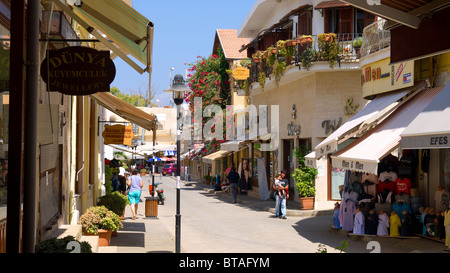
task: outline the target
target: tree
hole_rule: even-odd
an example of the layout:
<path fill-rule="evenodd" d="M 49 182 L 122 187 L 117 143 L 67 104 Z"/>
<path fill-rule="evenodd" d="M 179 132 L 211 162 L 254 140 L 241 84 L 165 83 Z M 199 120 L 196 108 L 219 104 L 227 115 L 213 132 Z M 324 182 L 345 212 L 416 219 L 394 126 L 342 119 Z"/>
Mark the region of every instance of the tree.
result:
<path fill-rule="evenodd" d="M 154 96 L 155 91 L 152 91 L 150 95 L 148 91 L 146 91 L 143 96 L 139 88 L 137 95 L 135 91 L 131 90 L 130 91 L 131 94 L 125 94 L 120 91 L 117 87 L 111 87 L 110 92 L 111 94 L 128 103 L 137 107 L 155 107 L 158 105 L 154 103 L 152 103 Z"/>

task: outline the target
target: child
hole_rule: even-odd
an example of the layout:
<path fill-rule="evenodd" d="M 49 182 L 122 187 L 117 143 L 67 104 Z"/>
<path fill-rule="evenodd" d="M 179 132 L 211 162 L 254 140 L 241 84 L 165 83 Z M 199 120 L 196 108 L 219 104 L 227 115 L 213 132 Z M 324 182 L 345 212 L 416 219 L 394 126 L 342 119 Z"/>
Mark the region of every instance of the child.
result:
<path fill-rule="evenodd" d="M 354 223 L 353 234 L 365 234 L 365 218 L 362 211 L 361 211 L 359 207 L 356 207 L 356 213 L 354 219 Z"/>
<path fill-rule="evenodd" d="M 284 187 L 285 186 L 283 180 L 282 182 L 282 177 L 280 172 L 275 178 L 275 186 L 278 190 L 278 194 L 280 198 L 286 197 L 286 191 L 284 190 L 279 190 L 280 187 Z"/>
<path fill-rule="evenodd" d="M 340 206 L 339 202 L 336 202 L 334 205 L 334 210 L 333 221 L 333 225 L 335 229 L 341 229 L 340 221 L 339 218 L 339 214 Z"/>

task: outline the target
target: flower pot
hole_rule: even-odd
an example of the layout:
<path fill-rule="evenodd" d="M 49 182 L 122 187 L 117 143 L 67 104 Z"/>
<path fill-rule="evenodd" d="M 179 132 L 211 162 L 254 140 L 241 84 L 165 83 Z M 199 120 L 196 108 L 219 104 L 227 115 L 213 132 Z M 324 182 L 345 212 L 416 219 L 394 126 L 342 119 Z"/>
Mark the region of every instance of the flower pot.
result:
<path fill-rule="evenodd" d="M 83 234 L 87 236 L 99 236 L 99 246 L 109 246 L 110 244 L 110 240 L 112 232 L 111 230 L 98 229 L 98 234 L 94 234 L 88 233 L 85 231 L 83 231 Z"/>
<path fill-rule="evenodd" d="M 273 48 L 272 50 L 272 54 L 276 54 L 277 53 L 277 49 Z"/>
<path fill-rule="evenodd" d="M 294 40 L 290 40 L 286 42 L 286 45 L 289 46 L 295 46 L 296 45 L 296 41 Z"/>
<path fill-rule="evenodd" d="M 303 210 L 310 210 L 314 209 L 314 197 L 302 197 L 300 198 L 301 208 Z"/>

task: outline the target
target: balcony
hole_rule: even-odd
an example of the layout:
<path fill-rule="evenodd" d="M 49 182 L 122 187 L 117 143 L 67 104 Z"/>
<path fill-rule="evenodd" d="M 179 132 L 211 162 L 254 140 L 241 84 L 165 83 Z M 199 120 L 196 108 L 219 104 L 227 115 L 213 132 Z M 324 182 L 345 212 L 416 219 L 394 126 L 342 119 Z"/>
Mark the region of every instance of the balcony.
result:
<path fill-rule="evenodd" d="M 346 63 L 359 63 L 360 55 L 360 48 L 363 43 L 362 33 L 351 33 L 343 34 L 325 33 L 317 35 L 305 35 L 292 40 L 282 41 L 277 41 L 276 46 L 272 46 L 263 51 L 259 51 L 252 55 L 252 59 L 250 67 L 250 77 L 249 79 L 251 83 L 258 81 L 263 90 L 267 76 L 270 79 L 274 78 L 278 82 L 281 78 L 286 70 L 297 66 L 299 70 L 309 71 L 316 64 L 322 63 L 322 68 L 324 63 L 329 65 L 326 69 L 341 68 Z"/>
<path fill-rule="evenodd" d="M 363 33 L 363 40 L 361 48 L 361 57 L 365 57 L 369 55 L 379 51 L 390 46 L 390 31 L 385 29 L 386 20 L 382 19 L 371 24 L 364 28 Z"/>

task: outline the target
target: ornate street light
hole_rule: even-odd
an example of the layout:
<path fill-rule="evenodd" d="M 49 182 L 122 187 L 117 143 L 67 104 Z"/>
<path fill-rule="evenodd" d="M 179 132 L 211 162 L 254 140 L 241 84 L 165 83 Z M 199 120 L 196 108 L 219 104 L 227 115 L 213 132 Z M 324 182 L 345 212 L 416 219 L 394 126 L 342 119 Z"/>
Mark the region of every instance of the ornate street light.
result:
<path fill-rule="evenodd" d="M 176 253 L 180 253 L 180 245 L 181 225 L 180 202 L 180 141 L 181 129 L 180 106 L 184 99 L 185 93 L 191 90 L 186 86 L 182 75 L 178 74 L 174 76 L 173 84 L 166 90 L 163 92 L 172 92 L 174 101 L 177 107 L 177 169 L 177 189 L 176 212 L 176 233 L 175 235 Z"/>

